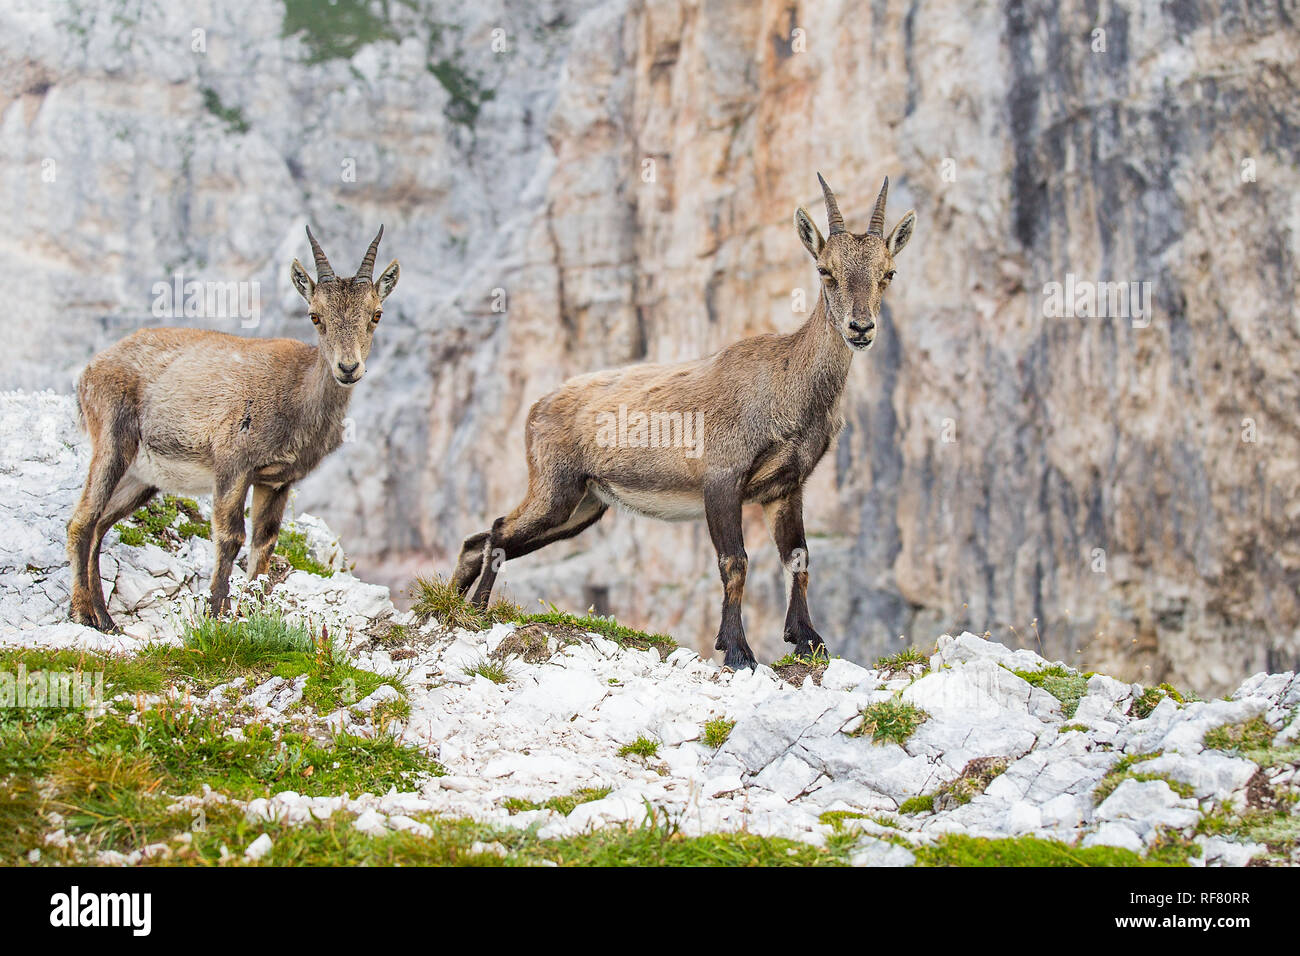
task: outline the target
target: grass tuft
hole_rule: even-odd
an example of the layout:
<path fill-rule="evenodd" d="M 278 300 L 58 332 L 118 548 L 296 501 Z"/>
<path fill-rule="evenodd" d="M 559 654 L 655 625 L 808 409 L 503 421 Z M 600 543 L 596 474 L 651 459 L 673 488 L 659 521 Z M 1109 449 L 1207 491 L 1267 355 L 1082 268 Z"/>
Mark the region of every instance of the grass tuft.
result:
<path fill-rule="evenodd" d="M 914 852 L 919 866 L 995 867 L 1118 867 L 1186 865 L 1188 856 L 1194 852 L 1192 848 L 1184 846 L 1174 847 L 1164 853 L 1152 853 L 1143 857 L 1129 850 L 1109 846 L 1077 847 L 1055 841 L 1029 837 L 994 839 L 949 834 L 941 837 L 932 844 L 915 848 Z"/>
<path fill-rule="evenodd" d="M 901 803 L 898 810 L 899 814 L 907 815 L 934 812 L 934 794 L 912 796 Z"/>
<path fill-rule="evenodd" d="M 1132 754 L 1121 757 L 1102 780 L 1098 783 L 1093 792 L 1094 805 L 1100 806 L 1126 779 L 1141 782 L 1161 780 L 1182 797 L 1194 796 L 1194 789 L 1189 785 L 1163 774 L 1145 773 L 1134 769 L 1139 765 L 1162 755 L 1159 751 L 1147 754 Z"/>
<path fill-rule="evenodd" d="M 397 40 L 398 36 L 386 20 L 372 12 L 370 4 L 363 0 L 285 0 L 282 36 L 300 35 L 307 49 L 307 63 L 315 64 L 334 59 L 349 59 L 365 45 L 382 40 Z"/>
<path fill-rule="evenodd" d="M 481 658 L 465 668 L 463 672 L 469 677 L 480 676 L 496 684 L 504 684 L 509 682 L 509 675 L 503 661 Z"/>
<path fill-rule="evenodd" d="M 552 605 L 548 612 L 531 613 L 509 600 L 497 600 L 486 609 L 480 609 L 458 593 L 450 582 L 439 576 L 430 578 L 417 577 L 409 587 L 414 599 L 412 609 L 420 624 L 435 621 L 447 627 L 482 630 L 503 622 L 523 626 L 538 624 L 584 632 L 593 632 L 622 646 L 646 649 L 651 647 L 672 648 L 677 643 L 667 635 L 646 633 L 620 624 L 612 616 L 580 615 L 560 611 Z"/>
<path fill-rule="evenodd" d="M 922 673 L 929 668 L 929 656 L 916 647 L 910 647 L 894 654 L 880 657 L 874 663 L 875 670 L 886 672 L 904 671 L 914 665 L 923 665 Z"/>
<path fill-rule="evenodd" d="M 854 737 L 871 736 L 873 743 L 888 741 L 902 746 L 930 715 L 909 702 L 896 698 L 872 704 L 862 710 L 863 723 L 848 735 Z"/>
<path fill-rule="evenodd" d="M 1146 719 L 1165 697 L 1171 698 L 1180 704 L 1185 703 L 1186 697 L 1168 683 L 1163 683 L 1157 686 L 1145 689 L 1142 694 L 1137 697 L 1131 706 L 1130 714 L 1138 719 Z"/>
<path fill-rule="evenodd" d="M 969 760 L 957 778 L 940 786 L 934 795 L 936 809 L 941 810 L 949 809 L 969 803 L 976 796 L 983 793 L 990 783 L 1005 771 L 1009 762 L 1005 757 L 984 757 Z"/>
<path fill-rule="evenodd" d="M 635 740 L 620 747 L 618 751 L 618 756 L 637 756 L 647 759 L 657 756 L 659 747 L 658 742 L 644 736 L 639 736 Z"/>
<path fill-rule="evenodd" d="M 1037 671 L 1029 671 L 1017 670 L 1013 672 L 1031 685 L 1045 690 L 1061 702 L 1063 716 L 1068 719 L 1073 717 L 1079 702 L 1087 692 L 1088 675 L 1072 673 L 1059 665 L 1053 665 Z"/>
<path fill-rule="evenodd" d="M 793 652 L 788 653 L 773 663 L 772 668 L 776 669 L 795 666 L 801 666 L 811 668 L 824 668 L 829 662 L 828 654 L 823 647 L 818 647 L 810 655 L 799 655 Z"/>
<path fill-rule="evenodd" d="M 310 573 L 322 577 L 332 577 L 335 570 L 311 557 L 306 535 L 302 532 L 281 528 L 275 552 L 286 560 L 292 568 Z"/>
<path fill-rule="evenodd" d="M 1203 740 L 1205 747 L 1216 750 L 1244 751 L 1265 750 L 1270 748 L 1275 732 L 1262 716 L 1257 716 L 1245 722 L 1223 725 L 1212 729 L 1205 734 Z"/>
<path fill-rule="evenodd" d="M 554 811 L 567 817 L 578 805 L 603 799 L 612 792 L 609 787 L 601 788 L 582 788 L 569 794 L 549 799 L 540 804 L 518 798 L 507 798 L 501 805 L 513 815 L 520 812 L 545 809 Z"/>
<path fill-rule="evenodd" d="M 211 539 L 211 524 L 203 518 L 196 502 L 192 499 L 168 495 L 153 498 L 144 506 L 114 526 L 122 543 L 136 547 L 152 544 L 164 549 L 173 551 L 185 540 L 195 537 Z"/>
<path fill-rule="evenodd" d="M 737 721 L 723 718 L 716 718 L 705 722 L 704 727 L 704 741 L 707 746 L 716 749 L 721 747 L 727 740 Z"/>

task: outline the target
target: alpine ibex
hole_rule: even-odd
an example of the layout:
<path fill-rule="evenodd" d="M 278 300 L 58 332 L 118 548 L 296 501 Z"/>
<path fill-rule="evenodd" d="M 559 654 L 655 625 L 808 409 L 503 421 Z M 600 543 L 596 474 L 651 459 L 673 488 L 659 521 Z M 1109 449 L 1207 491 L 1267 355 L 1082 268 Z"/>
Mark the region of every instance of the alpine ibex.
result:
<path fill-rule="evenodd" d="M 742 504 L 761 503 L 783 564 L 794 575 L 783 635 L 803 655 L 825 645 L 810 621 L 807 602 L 807 548 L 802 518 L 802 486 L 843 425 L 840 404 L 852 355 L 872 345 L 884 293 L 894 276 L 894 258 L 912 236 L 916 215 L 910 210 L 886 237 L 884 230 L 888 178 L 878 195 L 868 230 L 861 235 L 848 232 L 832 192 L 819 174 L 829 220 L 829 235 L 824 238 L 803 207 L 794 213 L 797 234 L 816 262 L 821 281 L 818 304 L 798 332 L 748 337 L 704 359 L 675 365 L 644 364 L 575 377 L 533 404 L 527 419 L 525 441 L 530 484 L 523 502 L 489 529 L 465 539 L 452 581 L 462 595 L 478 580 L 473 601 L 487 604 L 501 563 L 581 532 L 599 519 L 611 504 L 663 520 L 707 519 L 725 592 L 716 648 L 725 651 L 725 665 L 738 668 L 756 663 L 743 632 L 740 609 L 747 566 L 741 523 Z M 683 450 L 683 442 L 663 441 L 662 425 L 688 421 L 704 415 L 704 445 Z M 660 420 L 659 441 L 646 434 L 647 411 Z M 632 433 L 628 408 L 643 416 Z M 617 409 L 618 429 L 610 429 Z"/>
<path fill-rule="evenodd" d="M 205 330 L 159 329 L 139 331 L 95 356 L 77 381 L 79 412 L 92 440 L 92 459 L 80 502 L 68 524 L 68 554 L 73 575 L 70 619 L 108 632 L 116 628 L 107 610 L 99 568 L 99 551 L 106 531 L 161 491 L 182 494 L 213 493 L 213 538 L 217 559 L 211 585 L 211 612 L 217 616 L 227 609 L 230 571 L 244 539 L 244 504 L 251 486 L 253 533 L 250 578 L 267 572 L 290 489 L 341 443 L 351 388 L 362 378 L 383 302 L 397 284 L 400 268 L 396 259 L 373 281 L 374 261 L 383 232 L 382 225 L 353 279 L 338 278 L 308 226 L 317 272 L 315 283 L 297 258 L 291 265 L 291 282 L 307 302 L 320 342 L 314 347 L 289 339 L 258 340 Z"/>

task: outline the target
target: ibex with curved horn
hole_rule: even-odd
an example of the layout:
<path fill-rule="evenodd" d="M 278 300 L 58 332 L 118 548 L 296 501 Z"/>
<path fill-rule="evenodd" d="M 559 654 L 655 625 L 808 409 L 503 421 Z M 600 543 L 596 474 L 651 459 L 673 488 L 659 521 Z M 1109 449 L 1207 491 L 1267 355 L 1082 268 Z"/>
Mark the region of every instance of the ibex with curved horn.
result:
<path fill-rule="evenodd" d="M 156 329 L 139 331 L 95 356 L 78 379 L 78 405 L 92 442 L 92 460 L 80 501 L 68 525 L 68 553 L 72 571 L 71 620 L 108 631 L 116 628 L 107 610 L 99 568 L 102 537 L 116 522 L 148 502 L 159 491 L 182 494 L 213 493 L 213 537 L 217 560 L 211 584 L 211 613 L 220 614 L 227 608 L 230 570 L 245 538 L 244 505 L 251 486 L 253 533 L 250 578 L 267 572 L 290 488 L 340 444 L 352 386 L 362 378 L 383 302 L 399 280 L 399 264 L 394 259 L 375 281 L 371 276 L 382 232 L 382 226 L 352 279 L 338 278 L 310 228 L 306 229 L 318 269 L 315 283 L 297 258 L 290 267 L 293 284 L 307 302 L 319 339 L 316 347 L 288 339 L 255 340 L 202 329 Z"/>
<path fill-rule="evenodd" d="M 528 414 L 525 439 L 530 480 L 524 502 L 489 529 L 465 539 L 452 582 L 463 595 L 478 581 L 473 601 L 487 604 L 501 563 L 580 532 L 597 521 L 611 504 L 664 520 L 706 519 L 716 552 L 725 595 L 716 645 L 730 667 L 754 666 L 739 613 L 747 568 L 741 525 L 742 504 L 761 503 L 782 560 L 794 577 L 783 636 L 803 655 L 825 645 L 809 620 L 807 550 L 802 518 L 802 486 L 842 426 L 840 404 L 852 355 L 872 345 L 884 293 L 894 276 L 894 257 L 911 238 L 916 217 L 910 210 L 886 237 L 883 232 L 888 179 L 880 191 L 866 234 L 849 233 L 832 192 L 820 176 L 829 222 L 829 235 L 824 239 L 803 207 L 795 212 L 797 234 L 817 263 L 822 292 L 809 319 L 793 334 L 748 337 L 705 359 L 677 365 L 640 365 L 575 377 L 537 402 Z M 673 426 L 680 439 L 690 421 L 696 422 L 698 442 L 673 441 Z"/>

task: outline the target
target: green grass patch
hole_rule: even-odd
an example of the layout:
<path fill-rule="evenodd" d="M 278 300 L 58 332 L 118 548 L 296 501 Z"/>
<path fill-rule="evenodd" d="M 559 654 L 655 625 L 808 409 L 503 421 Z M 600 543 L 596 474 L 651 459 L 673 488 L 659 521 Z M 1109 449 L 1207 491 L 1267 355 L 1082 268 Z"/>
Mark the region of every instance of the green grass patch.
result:
<path fill-rule="evenodd" d="M 537 803 L 517 798 L 507 798 L 501 805 L 513 815 L 520 812 L 547 809 L 568 816 L 578 805 L 603 799 L 612 792 L 609 787 L 603 788 L 582 788 L 569 794 L 551 798 L 541 803 Z"/>
<path fill-rule="evenodd" d="M 1105 846 L 1077 847 L 1059 842 L 1031 837 L 992 839 L 950 834 L 942 837 L 933 844 L 914 848 L 918 866 L 996 867 L 1133 867 L 1185 865 L 1191 849 L 1180 848 L 1163 855 L 1149 855 L 1144 857 L 1125 849 Z"/>
<path fill-rule="evenodd" d="M 281 34 L 286 37 L 297 35 L 301 37 L 308 51 L 306 63 L 315 64 L 334 59 L 349 59 L 367 44 L 387 40 L 397 41 L 399 37 L 385 19 L 373 13 L 367 0 L 285 0 L 285 10 Z"/>
<path fill-rule="evenodd" d="M 96 717 L 70 710 L 53 717 L 41 710 L 13 709 L 0 724 L 0 861 L 10 864 L 43 845 L 44 815 L 54 810 L 63 816 L 62 828 L 83 841 L 86 850 L 114 849 L 125 852 L 190 827 L 191 813 L 167 809 L 177 795 L 200 793 L 203 786 L 244 800 L 288 789 L 309 795 L 384 793 L 390 789 L 413 790 L 424 776 L 443 774 L 442 768 L 422 751 L 403 746 L 388 735 L 371 738 L 340 735 L 324 740 L 260 723 L 247 723 L 235 736 L 224 717 L 173 703 L 137 711 L 117 706 Z"/>
<path fill-rule="evenodd" d="M 592 614 L 580 615 L 560 611 L 552 607 L 551 611 L 540 613 L 525 613 L 515 620 L 522 625 L 539 624 L 573 629 L 585 632 L 593 632 L 622 646 L 644 650 L 652 647 L 673 648 L 677 646 L 675 640 L 667 635 L 643 632 L 618 623 L 613 616 L 601 616 Z"/>
<path fill-rule="evenodd" d="M 292 568 L 310 573 L 322 577 L 332 577 L 335 570 L 311 557 L 306 535 L 302 532 L 281 528 L 276 546 L 275 553 L 283 557 Z"/>
<path fill-rule="evenodd" d="M 153 499 L 144 506 L 114 526 L 122 543 L 137 547 L 153 544 L 166 550 L 175 550 L 182 541 L 195 537 L 211 539 L 211 524 L 203 518 L 194 499 L 165 495 Z"/>
<path fill-rule="evenodd" d="M 478 608 L 458 593 L 451 583 L 440 576 L 430 577 L 416 577 L 408 589 L 413 599 L 412 610 L 420 624 L 433 620 L 449 628 L 461 628 L 473 630 L 482 630 L 501 620 L 512 619 L 523 611 L 515 605 L 500 609 L 501 601 L 485 610 Z"/>
<path fill-rule="evenodd" d="M 1033 686 L 1041 688 L 1056 697 L 1061 703 L 1063 715 L 1068 719 L 1073 717 L 1079 702 L 1087 692 L 1088 675 L 1072 673 L 1057 664 L 1035 671 L 1016 670 L 1012 672 Z"/>
<path fill-rule="evenodd" d="M 684 837 L 676 825 L 657 813 L 642 826 L 605 828 L 562 839 L 542 840 L 530 831 L 496 827 L 467 819 L 421 814 L 416 819 L 431 829 L 428 834 L 400 830 L 373 837 L 353 828 L 354 815 L 343 812 L 297 825 L 268 821 L 249 821 L 239 808 L 210 803 L 203 811 L 166 812 L 161 800 L 146 801 L 137 828 L 117 832 L 110 840 L 108 827 L 91 832 L 91 848 L 127 851 L 150 842 L 169 841 L 170 853 L 146 859 L 144 865 L 329 866 L 534 866 L 545 863 L 563 866 L 839 866 L 844 864 L 842 852 L 778 838 L 766 838 L 743 832 Z M 243 858 L 243 851 L 264 833 L 272 839 L 272 849 L 257 863 Z M 46 849 L 46 862 L 90 862 L 68 855 L 56 860 L 55 851 Z M 476 843 L 497 844 L 504 853 L 473 852 Z"/>
<path fill-rule="evenodd" d="M 440 577 L 417 577 L 409 587 L 413 598 L 412 610 L 421 624 L 432 620 L 451 628 L 482 630 L 502 622 L 523 625 L 537 624 L 586 633 L 593 632 L 622 646 L 640 649 L 676 647 L 676 642 L 667 635 L 642 632 L 618 623 L 612 616 L 580 615 L 560 611 L 552 605 L 548 612 L 530 613 L 509 600 L 497 600 L 485 609 L 478 608 L 458 593 L 451 583 Z"/>
<path fill-rule="evenodd" d="M 1163 683 L 1157 686 L 1145 689 L 1134 701 L 1130 709 L 1131 715 L 1138 719 L 1146 719 L 1160 702 L 1168 697 L 1180 704 L 1185 703 L 1187 698 L 1168 683 Z"/>
<path fill-rule="evenodd" d="M 235 797 L 267 796 L 286 788 L 311 796 L 361 792 L 383 793 L 392 787 L 410 790 L 422 774 L 441 775 L 441 767 L 421 752 L 400 744 L 390 737 L 362 738 L 341 733 L 325 744 L 304 735 L 257 723 L 247 724 L 238 738 L 226 734 L 228 724 L 217 715 L 169 708 L 153 708 L 138 715 L 134 725 L 121 720 L 108 721 L 88 733 L 86 753 L 76 755 L 76 780 L 88 777 L 86 766 L 116 759 L 147 760 L 166 792 L 173 794 L 198 792 L 204 784 Z"/>
<path fill-rule="evenodd" d="M 53 650 L 25 648 L 0 649 L 0 673 L 12 675 L 16 692 L 18 678 L 24 673 L 29 679 L 36 672 L 64 674 L 78 680 L 86 676 L 103 675 L 103 690 L 105 699 L 121 694 L 139 692 L 152 693 L 162 690 L 166 683 L 166 675 L 146 660 L 136 656 L 95 653 L 80 649 Z M 18 709 L 0 706 L 0 724 L 9 719 L 17 719 L 22 715 Z M 48 708 L 47 716 L 56 716 L 64 711 L 59 708 Z"/>
<path fill-rule="evenodd" d="M 1008 759 L 997 757 L 984 757 L 970 760 L 957 778 L 942 785 L 931 794 L 920 795 L 907 799 L 901 804 L 898 813 L 903 814 L 912 814 L 941 811 L 967 804 L 984 791 L 990 783 L 1004 772 L 1008 765 Z"/>
<path fill-rule="evenodd" d="M 427 65 L 428 71 L 437 79 L 449 96 L 444 112 L 448 119 L 455 123 L 473 129 L 482 106 L 495 98 L 495 91 L 483 87 L 481 81 L 457 64 L 449 60 L 444 59 Z"/>
<path fill-rule="evenodd" d="M 898 810 L 898 814 L 907 815 L 934 812 L 934 794 L 912 796 L 903 801 Z"/>
<path fill-rule="evenodd" d="M 844 821 L 851 819 L 871 819 L 868 815 L 860 812 L 852 811 L 826 811 L 819 815 L 819 824 L 831 826 L 834 830 L 838 831 L 843 828 Z"/>
<path fill-rule="evenodd" d="M 929 669 L 929 656 L 916 647 L 910 647 L 895 654 L 879 657 L 874 664 L 875 670 L 892 672 L 905 670 L 914 665 L 923 665 L 922 673 Z"/>
<path fill-rule="evenodd" d="M 302 703 L 326 714 L 364 699 L 386 683 L 404 697 L 407 691 L 399 679 L 385 677 L 357 667 L 338 652 L 324 627 L 318 636 L 306 623 L 291 623 L 276 612 L 255 607 L 244 617 L 236 619 L 203 618 L 184 624 L 181 646 L 151 645 L 139 657 L 174 684 L 184 682 L 200 692 L 241 677 L 255 684 L 274 676 L 291 680 L 306 675 Z"/>
<path fill-rule="evenodd" d="M 188 678 L 200 687 L 209 687 L 241 676 L 250 677 L 262 672 L 268 676 L 277 665 L 309 659 L 316 653 L 316 639 L 307 624 L 290 624 L 279 614 L 254 607 L 242 618 L 218 619 L 204 616 L 183 625 L 181 646 L 152 645 L 142 652 L 140 659 L 157 667 L 171 679 Z"/>
<path fill-rule="evenodd" d="M 406 721 L 410 718 L 411 708 L 409 700 L 403 697 L 399 697 L 381 701 L 377 703 L 371 712 L 371 720 L 380 733 L 385 733 L 393 723 Z"/>
<path fill-rule="evenodd" d="M 469 677 L 480 676 L 496 684 L 504 684 L 509 682 L 509 676 L 505 664 L 500 661 L 483 658 L 464 668 L 464 673 Z"/>
<path fill-rule="evenodd" d="M 644 736 L 640 736 L 633 741 L 620 747 L 617 754 L 622 757 L 637 756 L 647 759 L 657 756 L 659 748 L 658 742 Z"/>
<path fill-rule="evenodd" d="M 1226 724 L 1212 729 L 1204 735 L 1203 742 L 1208 749 L 1229 751 L 1267 751 L 1271 746 L 1275 733 L 1273 729 L 1262 716 L 1257 716 L 1245 722 L 1234 724 Z"/>
<path fill-rule="evenodd" d="M 723 718 L 716 718 L 705 722 L 703 730 L 703 737 L 706 745 L 715 749 L 720 748 L 727 740 L 737 721 Z"/>
<path fill-rule="evenodd" d="M 1008 765 L 1008 759 L 999 757 L 986 757 L 970 760 L 957 778 L 942 785 L 934 793 L 936 809 L 943 810 L 967 804 L 986 789 L 988 785 L 1005 771 Z"/>
<path fill-rule="evenodd" d="M 305 623 L 291 623 L 274 610 L 255 606 L 241 619 L 217 619 L 205 617 L 183 624 L 181 646 L 152 644 L 134 658 L 141 670 L 151 674 L 152 690 L 167 684 L 184 685 L 199 693 L 243 677 L 248 689 L 274 676 L 290 680 L 306 675 L 301 703 L 325 714 L 358 702 L 388 683 L 404 699 L 407 689 L 398 677 L 385 677 L 355 666 L 337 649 L 324 627 L 318 635 Z M 391 719 L 410 706 L 404 702 L 381 702 L 389 711 L 378 716 Z"/>
<path fill-rule="evenodd" d="M 862 710 L 863 723 L 848 735 L 855 737 L 870 736 L 873 743 L 892 742 L 902 746 L 929 716 L 926 712 L 908 702 L 897 698 L 872 704 Z"/>
<path fill-rule="evenodd" d="M 1147 754 L 1124 755 L 1116 762 L 1108 773 L 1097 785 L 1093 792 L 1094 804 L 1099 806 L 1107 798 L 1127 779 L 1142 782 L 1161 780 L 1182 797 L 1194 796 L 1194 790 L 1190 785 L 1162 774 L 1145 773 L 1136 769 L 1140 764 L 1161 756 L 1160 751 Z"/>
<path fill-rule="evenodd" d="M 241 109 L 235 106 L 226 106 L 222 101 L 218 93 L 213 88 L 205 87 L 201 91 L 205 108 L 214 116 L 223 122 L 228 132 L 238 134 L 246 133 L 251 128 Z"/>
<path fill-rule="evenodd" d="M 1279 797 L 1272 806 L 1249 806 L 1242 808 L 1219 805 L 1203 815 L 1197 826 L 1197 834 L 1225 837 L 1235 842 L 1263 844 L 1266 848 L 1265 860 L 1276 865 L 1293 865 L 1292 855 L 1300 843 L 1300 816 L 1293 812 L 1297 795 L 1293 790 L 1279 795 L 1274 792 L 1274 797 Z"/>
<path fill-rule="evenodd" d="M 806 667 L 812 669 L 824 668 L 830 661 L 825 648 L 816 648 L 810 655 L 799 655 L 793 652 L 788 653 L 772 664 L 774 670 L 790 667 Z"/>
<path fill-rule="evenodd" d="M 628 829 L 609 828 L 557 841 L 540 841 L 529 848 L 525 856 L 546 860 L 562 865 L 587 866 L 701 866 L 708 867 L 787 866 L 843 866 L 842 856 L 830 849 L 822 850 L 803 843 L 777 838 L 766 838 L 743 832 L 686 837 L 673 825 L 654 820 L 640 827 Z"/>

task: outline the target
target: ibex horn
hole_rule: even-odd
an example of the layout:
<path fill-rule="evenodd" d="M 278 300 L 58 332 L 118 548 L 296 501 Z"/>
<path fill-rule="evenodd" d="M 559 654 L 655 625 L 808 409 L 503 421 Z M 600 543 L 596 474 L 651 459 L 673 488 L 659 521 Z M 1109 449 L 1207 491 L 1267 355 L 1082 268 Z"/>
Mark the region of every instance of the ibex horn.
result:
<path fill-rule="evenodd" d="M 314 255 L 317 272 L 317 282 L 337 278 L 322 248 L 312 233 L 309 224 L 306 230 Z"/>
<path fill-rule="evenodd" d="M 831 236 L 846 231 L 843 218 L 834 195 L 819 171 L 817 175 L 823 191 L 827 209 L 829 232 Z"/>
<path fill-rule="evenodd" d="M 356 278 L 372 279 L 373 269 L 378 248 L 384 229 L 381 223 L 378 233 L 370 245 L 357 274 Z"/>
<path fill-rule="evenodd" d="M 886 175 L 876 202 L 867 233 L 869 235 L 873 235 L 883 238 L 883 232 L 885 221 L 885 212 L 889 181 Z"/>

